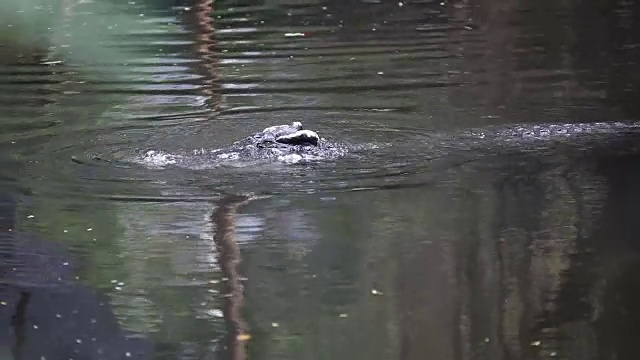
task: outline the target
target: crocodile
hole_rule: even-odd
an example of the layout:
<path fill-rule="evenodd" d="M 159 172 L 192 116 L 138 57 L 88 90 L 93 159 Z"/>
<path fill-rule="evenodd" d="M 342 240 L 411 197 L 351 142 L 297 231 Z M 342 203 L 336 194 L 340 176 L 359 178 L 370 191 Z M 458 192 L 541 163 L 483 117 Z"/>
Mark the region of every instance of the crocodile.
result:
<path fill-rule="evenodd" d="M 492 126 L 483 128 L 465 129 L 448 133 L 435 132 L 416 135 L 408 141 L 395 141 L 391 139 L 386 143 L 356 145 L 337 143 L 321 137 L 314 131 L 305 129 L 300 121 L 285 125 L 271 126 L 222 148 L 193 150 L 191 154 L 177 155 L 154 150 L 147 151 L 141 160 L 148 165 L 159 166 L 175 164 L 196 168 L 207 168 L 227 165 L 235 167 L 244 167 L 267 162 L 291 164 L 338 159 L 349 153 L 358 153 L 371 154 L 375 148 L 383 152 L 373 157 L 385 156 L 384 148 L 393 148 L 394 158 L 410 161 L 417 156 L 424 160 L 450 155 L 451 153 L 464 154 L 472 158 L 488 153 L 522 151 L 530 151 L 560 143 L 588 146 L 613 134 L 619 134 L 640 129 L 640 123 L 606 122 L 587 123 Z"/>
<path fill-rule="evenodd" d="M 315 131 L 304 129 L 301 122 L 294 122 L 290 124 L 270 126 L 261 131 L 237 141 L 223 148 L 208 150 L 194 150 L 192 155 L 206 161 L 211 164 L 222 165 L 240 165 L 244 162 L 249 163 L 256 161 L 278 162 L 290 164 L 323 159 L 334 159 L 344 155 L 347 151 L 346 146 L 332 142 L 319 136 Z M 168 163 L 184 162 L 185 156 L 165 154 L 155 150 L 148 150 L 143 157 L 149 162 Z"/>
<path fill-rule="evenodd" d="M 314 131 L 303 129 L 302 122 L 294 122 L 289 125 L 277 125 L 265 128 L 264 130 L 248 138 L 251 143 L 262 148 L 272 145 L 304 145 L 318 146 L 320 138 Z"/>

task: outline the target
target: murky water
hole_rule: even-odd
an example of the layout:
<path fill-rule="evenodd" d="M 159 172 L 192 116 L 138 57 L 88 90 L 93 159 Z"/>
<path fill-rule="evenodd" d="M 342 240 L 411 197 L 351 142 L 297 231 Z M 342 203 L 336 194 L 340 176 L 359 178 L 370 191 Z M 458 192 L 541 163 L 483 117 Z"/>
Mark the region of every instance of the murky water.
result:
<path fill-rule="evenodd" d="M 635 272 L 640 268 L 637 213 L 640 199 L 640 108 L 637 101 L 640 69 L 640 6 L 634 1 L 559 2 L 287 0 L 239 1 L 151 1 L 4 0 L 0 5 L 0 262 L 0 354 L 14 359 L 426 359 L 636 359 L 640 310 Z M 293 164 L 259 159 L 215 158 L 228 145 L 266 127 L 300 121 L 335 146 L 332 155 Z"/>

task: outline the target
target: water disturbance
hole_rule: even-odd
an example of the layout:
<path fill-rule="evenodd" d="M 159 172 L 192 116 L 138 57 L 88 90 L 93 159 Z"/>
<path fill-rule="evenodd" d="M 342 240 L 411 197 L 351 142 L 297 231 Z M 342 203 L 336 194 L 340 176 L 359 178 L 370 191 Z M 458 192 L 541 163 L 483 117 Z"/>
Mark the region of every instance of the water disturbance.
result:
<path fill-rule="evenodd" d="M 4 0 L 0 5 L 0 262 L 0 354 L 17 359 L 426 359 L 636 359 L 638 334 L 633 325 L 640 312 L 635 274 L 640 267 L 636 204 L 640 204 L 640 108 L 637 101 L 640 46 L 640 6 L 634 1 L 545 2 L 394 0 L 146 0 L 142 1 Z M 236 143 L 270 126 L 299 122 L 323 138 L 318 150 L 283 156 L 248 156 Z"/>

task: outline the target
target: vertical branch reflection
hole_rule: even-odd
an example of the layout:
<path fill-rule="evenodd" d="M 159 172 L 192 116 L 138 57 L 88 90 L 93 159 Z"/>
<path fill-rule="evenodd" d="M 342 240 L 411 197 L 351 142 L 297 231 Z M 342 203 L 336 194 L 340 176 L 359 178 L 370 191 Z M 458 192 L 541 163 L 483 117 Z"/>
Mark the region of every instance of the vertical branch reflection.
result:
<path fill-rule="evenodd" d="M 202 61 L 199 63 L 201 67 L 200 70 L 204 77 L 203 81 L 204 85 L 202 91 L 211 102 L 212 110 L 216 111 L 220 111 L 222 104 L 222 100 L 219 82 L 220 78 L 219 71 L 217 71 L 219 67 L 219 60 L 214 51 L 216 47 L 215 34 L 215 28 L 213 24 L 213 0 L 196 0 L 195 7 L 195 26 L 196 28 L 194 32 L 197 37 L 196 46 L 196 53 Z"/>
<path fill-rule="evenodd" d="M 211 219 L 215 226 L 213 237 L 219 256 L 219 262 L 222 273 L 227 280 L 224 290 L 226 300 L 223 309 L 223 314 L 227 327 L 227 336 L 226 343 L 231 355 L 231 359 L 236 360 L 246 359 L 246 342 L 249 338 L 247 322 L 243 319 L 241 312 L 244 301 L 244 288 L 239 269 L 241 254 L 235 235 L 235 216 L 238 208 L 248 203 L 252 199 L 242 195 L 232 195 L 222 199 L 212 214 Z"/>
<path fill-rule="evenodd" d="M 16 311 L 11 320 L 11 325 L 14 330 L 15 342 L 11 349 L 14 359 L 22 359 L 22 350 L 26 340 L 26 314 L 28 305 L 31 297 L 31 293 L 27 291 L 21 291 L 19 301 L 16 308 Z"/>

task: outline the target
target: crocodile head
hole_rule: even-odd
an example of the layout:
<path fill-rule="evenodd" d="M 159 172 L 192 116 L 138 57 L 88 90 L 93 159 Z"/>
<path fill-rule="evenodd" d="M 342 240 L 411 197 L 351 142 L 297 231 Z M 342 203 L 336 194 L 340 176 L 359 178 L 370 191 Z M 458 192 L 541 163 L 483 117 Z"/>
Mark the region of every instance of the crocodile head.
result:
<path fill-rule="evenodd" d="M 257 147 L 268 147 L 275 144 L 298 145 L 307 145 L 318 146 L 320 138 L 316 132 L 309 130 L 304 130 L 302 126 L 301 122 L 294 122 L 289 125 L 279 125 L 268 127 L 261 132 L 256 134 L 252 137 L 255 141 Z"/>

